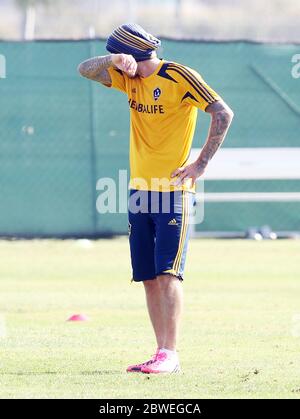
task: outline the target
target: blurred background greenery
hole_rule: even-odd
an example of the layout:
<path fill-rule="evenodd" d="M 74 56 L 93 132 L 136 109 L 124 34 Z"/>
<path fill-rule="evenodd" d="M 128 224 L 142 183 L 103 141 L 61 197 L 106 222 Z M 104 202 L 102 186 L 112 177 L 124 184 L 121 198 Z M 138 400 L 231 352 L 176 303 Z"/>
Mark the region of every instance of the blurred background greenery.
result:
<path fill-rule="evenodd" d="M 115 25 L 129 21 L 137 21 L 155 34 L 177 38 L 188 38 L 221 40 L 246 39 L 259 41 L 286 42 L 295 42 L 300 40 L 300 4 L 299 0 L 174 0 L 35 0 L 0 0 L 0 39 L 35 39 L 60 38 L 69 39 L 103 37 L 107 35 Z"/>

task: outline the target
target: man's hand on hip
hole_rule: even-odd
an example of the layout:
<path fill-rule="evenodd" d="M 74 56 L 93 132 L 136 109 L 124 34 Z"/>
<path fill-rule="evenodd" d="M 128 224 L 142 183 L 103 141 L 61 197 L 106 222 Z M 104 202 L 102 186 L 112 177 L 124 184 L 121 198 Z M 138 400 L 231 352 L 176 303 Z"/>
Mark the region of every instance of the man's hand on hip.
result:
<path fill-rule="evenodd" d="M 190 179 L 192 183 L 192 187 L 193 186 L 196 180 L 204 173 L 205 169 L 206 168 L 202 167 L 197 161 L 195 162 L 190 164 L 184 167 L 179 168 L 172 173 L 171 177 L 176 179 L 174 179 L 171 183 L 175 186 L 180 186 L 187 182 Z"/>

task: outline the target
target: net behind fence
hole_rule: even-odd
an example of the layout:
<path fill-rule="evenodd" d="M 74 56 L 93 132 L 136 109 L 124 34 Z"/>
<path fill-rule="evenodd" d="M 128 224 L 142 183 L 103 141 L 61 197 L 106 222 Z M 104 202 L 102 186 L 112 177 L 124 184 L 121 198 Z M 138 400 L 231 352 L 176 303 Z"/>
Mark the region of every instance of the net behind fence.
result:
<path fill-rule="evenodd" d="M 96 187 L 97 180 L 103 176 L 118 180 L 118 169 L 128 169 L 129 121 L 127 99 L 124 95 L 83 79 L 77 73 L 77 64 L 90 56 L 105 54 L 105 41 L 81 41 L 77 42 L 34 42 L 22 43 L 0 42 L 0 55 L 6 59 L 6 78 L 0 78 L 0 195 L 0 234 L 7 236 L 95 236 L 127 232 L 127 214 L 99 214 L 96 209 L 97 192 Z M 297 149 L 300 145 L 300 80 L 292 77 L 292 58 L 300 49 L 294 45 L 269 45 L 238 42 L 224 43 L 185 42 L 164 40 L 164 58 L 183 63 L 198 70 L 212 87 L 219 92 L 234 110 L 235 120 L 223 147 L 230 148 L 256 148 L 259 155 L 261 148 L 288 147 Z M 197 229 L 203 231 L 241 231 L 252 225 L 270 224 L 274 229 L 283 231 L 300 230 L 300 201 L 295 198 L 289 202 L 237 202 L 207 202 L 204 221 Z M 300 192 L 299 173 L 288 179 L 271 179 L 263 180 L 251 178 L 251 166 L 249 180 L 239 180 L 238 172 L 234 180 L 206 180 L 205 189 L 208 193 L 224 192 Z M 209 116 L 200 112 L 193 147 L 200 147 L 205 140 L 209 122 Z"/>

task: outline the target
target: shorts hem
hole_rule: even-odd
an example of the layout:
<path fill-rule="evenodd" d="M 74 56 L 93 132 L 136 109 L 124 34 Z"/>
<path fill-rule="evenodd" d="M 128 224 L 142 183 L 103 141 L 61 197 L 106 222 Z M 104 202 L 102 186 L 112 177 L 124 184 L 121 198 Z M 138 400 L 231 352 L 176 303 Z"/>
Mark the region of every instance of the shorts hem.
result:
<path fill-rule="evenodd" d="M 156 274 L 156 276 L 169 275 L 173 276 L 177 278 L 181 281 L 185 280 L 184 279 L 182 275 L 178 273 L 173 272 L 161 271 Z"/>
<path fill-rule="evenodd" d="M 131 282 L 139 282 L 155 280 L 156 279 L 156 275 L 153 276 L 145 278 L 133 278 L 132 277 Z"/>

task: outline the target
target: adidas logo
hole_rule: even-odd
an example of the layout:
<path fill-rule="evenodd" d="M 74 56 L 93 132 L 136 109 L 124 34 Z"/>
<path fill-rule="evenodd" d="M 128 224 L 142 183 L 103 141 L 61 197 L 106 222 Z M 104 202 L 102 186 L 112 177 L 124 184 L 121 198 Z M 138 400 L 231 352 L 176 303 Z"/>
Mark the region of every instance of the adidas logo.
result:
<path fill-rule="evenodd" d="M 173 219 L 169 221 L 168 225 L 178 225 L 177 221 L 174 217 Z"/>

